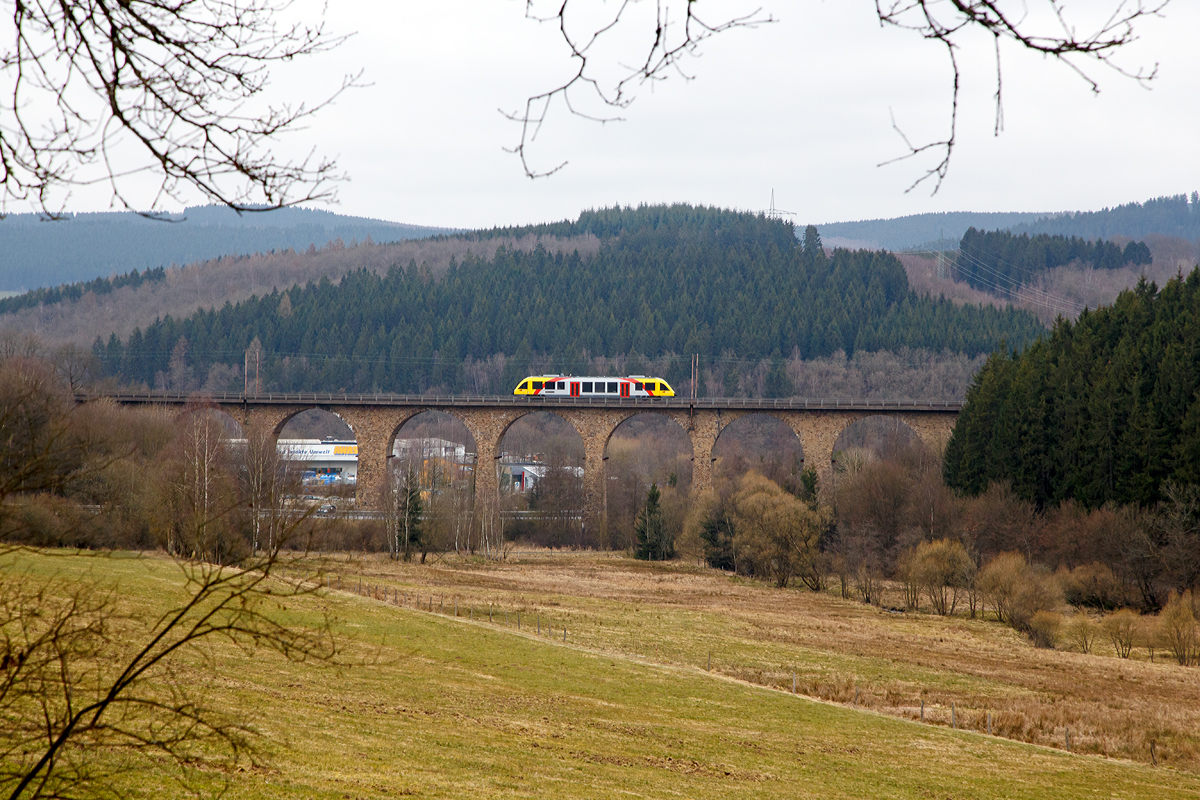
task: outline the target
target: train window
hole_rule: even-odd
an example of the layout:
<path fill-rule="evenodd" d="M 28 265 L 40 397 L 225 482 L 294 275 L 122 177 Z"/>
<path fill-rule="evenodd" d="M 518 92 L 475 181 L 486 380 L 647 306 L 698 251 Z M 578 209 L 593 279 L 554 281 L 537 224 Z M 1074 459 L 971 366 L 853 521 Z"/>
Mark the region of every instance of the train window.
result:
<path fill-rule="evenodd" d="M 560 390 L 565 390 L 566 387 L 565 382 L 558 382 L 557 385 L 557 389 Z"/>
<path fill-rule="evenodd" d="M 610 393 L 614 393 L 614 394 L 618 392 L 618 382 L 607 382 L 607 392 Z"/>
<path fill-rule="evenodd" d="M 657 383 L 653 382 L 645 382 L 645 390 L 649 392 L 657 391 Z"/>
<path fill-rule="evenodd" d="M 643 391 L 644 387 L 643 383 L 639 382 L 635 382 L 634 387 L 634 389 L 638 391 Z"/>
<path fill-rule="evenodd" d="M 581 390 L 584 393 L 593 393 L 593 382 L 583 382 Z"/>
<path fill-rule="evenodd" d="M 542 381 L 533 381 L 533 390 L 542 390 L 544 385 Z"/>
<path fill-rule="evenodd" d="M 531 383 L 527 380 L 522 382 L 520 386 L 518 387 L 518 391 L 528 390 Z"/>

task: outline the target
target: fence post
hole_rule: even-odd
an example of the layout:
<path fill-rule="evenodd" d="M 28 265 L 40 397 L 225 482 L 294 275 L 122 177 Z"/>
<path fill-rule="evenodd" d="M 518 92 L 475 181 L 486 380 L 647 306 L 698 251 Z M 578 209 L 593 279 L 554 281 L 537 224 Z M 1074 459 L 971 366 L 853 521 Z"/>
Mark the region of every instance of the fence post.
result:
<path fill-rule="evenodd" d="M 920 720 L 923 724 L 925 717 L 925 705 L 924 700 L 925 699 L 921 698 L 920 703 Z"/>
<path fill-rule="evenodd" d="M 519 610 L 517 613 L 517 627 L 519 631 L 521 628 L 521 614 Z"/>
<path fill-rule="evenodd" d="M 537 616 L 537 632 L 540 636 L 541 631 L 540 618 L 540 613 L 538 613 Z"/>
<path fill-rule="evenodd" d="M 952 702 L 952 729 L 956 729 L 956 711 L 954 702 Z"/>
<path fill-rule="evenodd" d="M 797 687 L 797 679 L 795 671 L 793 671 L 792 678 L 792 693 L 796 695 Z"/>
<path fill-rule="evenodd" d="M 855 688 L 854 705 L 857 705 L 859 701 L 859 691 L 858 687 Z"/>
<path fill-rule="evenodd" d="M 566 643 L 567 639 L 567 630 L 564 625 L 563 632 L 563 643 Z"/>
<path fill-rule="evenodd" d="M 712 653 L 710 649 L 708 656 L 708 664 L 707 671 L 711 672 Z"/>
<path fill-rule="evenodd" d="M 987 732 L 989 736 L 992 735 L 992 715 L 990 711 L 987 714 Z"/>
<path fill-rule="evenodd" d="M 1065 729 L 1065 746 L 1068 753 L 1071 749 L 1070 744 L 1070 729 L 1068 725 Z"/>

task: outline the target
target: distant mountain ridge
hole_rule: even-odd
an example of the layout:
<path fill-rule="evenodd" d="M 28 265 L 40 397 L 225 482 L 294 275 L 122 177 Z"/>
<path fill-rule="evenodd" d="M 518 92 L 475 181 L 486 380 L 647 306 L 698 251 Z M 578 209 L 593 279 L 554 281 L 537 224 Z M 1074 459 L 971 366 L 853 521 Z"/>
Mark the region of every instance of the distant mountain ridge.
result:
<path fill-rule="evenodd" d="M 453 233 L 455 229 L 418 226 L 336 214 L 327 210 L 295 208 L 239 214 L 223 206 L 190 207 L 181 214 L 166 216 L 171 221 L 151 220 L 131 212 L 110 212 L 67 215 L 63 220 L 49 221 L 37 214 L 12 214 L 0 221 L 0 291 L 29 290 L 175 264 L 186 264 L 223 256 L 291 249 L 301 251 L 340 239 L 347 244 L 356 241 L 390 242 Z"/>
<path fill-rule="evenodd" d="M 897 218 L 828 223 L 816 226 L 827 244 L 894 250 L 938 249 L 939 239 L 944 240 L 943 249 L 957 249 L 957 243 L 969 227 L 984 231 L 1006 230 L 1018 234 L 1034 234 L 1043 233 L 1088 239 L 1123 237 L 1139 239 L 1156 234 L 1194 241 L 1200 240 L 1200 196 L 1194 191 L 1190 196 L 1183 194 L 1153 198 L 1142 203 L 1134 202 L 1096 211 L 987 213 L 975 212 L 948 212 L 911 215 Z"/>
<path fill-rule="evenodd" d="M 909 249 L 944 238 L 955 245 L 969 227 L 985 230 L 1005 229 L 1025 223 L 1031 223 L 1050 214 L 1042 212 L 995 212 L 940 212 L 904 216 L 896 218 L 828 223 L 816 226 L 826 244 L 840 245 L 842 241 L 857 243 L 861 246 L 895 251 Z"/>

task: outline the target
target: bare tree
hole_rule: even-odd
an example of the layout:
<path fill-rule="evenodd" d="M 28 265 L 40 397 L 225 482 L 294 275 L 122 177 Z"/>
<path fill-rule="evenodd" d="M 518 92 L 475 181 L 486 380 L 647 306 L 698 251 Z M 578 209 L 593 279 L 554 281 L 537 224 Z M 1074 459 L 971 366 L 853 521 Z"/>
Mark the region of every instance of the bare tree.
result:
<path fill-rule="evenodd" d="M 190 407 L 184 413 L 168 470 L 170 517 L 167 528 L 165 547 L 171 555 L 228 562 L 228 548 L 238 540 L 230 535 L 231 513 L 239 503 L 233 486 L 231 456 L 226 432 L 212 409 L 200 405 Z"/>
<path fill-rule="evenodd" d="M 251 552 L 257 556 L 260 549 L 273 550 L 275 542 L 287 526 L 288 516 L 285 504 L 289 493 L 294 494 L 299 488 L 298 474 L 289 461 L 280 455 L 274 430 L 268 427 L 252 425 L 246 430 L 245 448 L 242 459 L 241 476 L 251 518 Z"/>
<path fill-rule="evenodd" d="M 544 13 L 536 0 L 526 0 L 526 17 L 557 27 L 575 65 L 568 78 L 552 88 L 528 98 L 522 111 L 502 113 L 520 125 L 520 138 L 511 151 L 519 157 L 526 175 L 532 178 L 556 173 L 567 161 L 542 171 L 532 167 L 527 152 L 557 100 L 572 114 L 603 122 L 614 121 L 634 101 L 638 87 L 668 78 L 671 74 L 690 79 L 681 67 L 686 58 L 698 56 L 703 42 L 729 30 L 754 27 L 777 21 L 760 10 L 711 22 L 700 18 L 697 0 L 655 0 L 652 13 L 639 0 L 621 0 L 602 17 L 586 16 L 597 13 L 585 3 L 557 0 Z M 941 43 L 949 57 L 952 88 L 947 136 L 937 141 L 914 145 L 892 120 L 908 152 L 886 164 L 932 153 L 940 160 L 911 184 L 910 189 L 933 178 L 935 194 L 946 176 L 957 139 L 961 70 L 958 53 L 970 35 L 981 33 L 992 36 L 996 58 L 995 134 L 1003 129 L 1001 44 L 1005 42 L 1063 63 L 1081 77 L 1091 91 L 1099 92 L 1099 82 L 1086 70 L 1087 65 L 1102 65 L 1144 85 L 1154 79 L 1157 69 L 1129 69 L 1116 60 L 1121 50 L 1138 38 L 1134 27 L 1146 17 L 1159 15 L 1171 0 L 1108 0 L 1098 25 L 1079 33 L 1076 14 L 1068 16 L 1063 0 L 1043 0 L 1041 13 L 1030 13 L 1029 4 L 1000 0 L 874 0 L 880 24 L 908 30 L 929 41 Z M 615 76 L 606 77 L 615 64 L 600 54 L 602 47 L 620 31 L 640 37 L 642 48 L 631 61 L 616 61 Z M 580 103 L 589 99 L 609 113 L 585 111 Z"/>
<path fill-rule="evenodd" d="M 410 458 L 390 459 L 387 478 L 384 490 L 383 507 L 390 558 L 410 561 L 414 549 L 422 544 L 422 521 L 423 513 L 420 484 L 420 462 Z"/>
<path fill-rule="evenodd" d="M 13 494 L 49 491 L 60 493 L 73 482 L 101 470 L 118 455 L 113 442 L 109 441 L 112 432 L 100 426 L 79 424 L 82 413 L 65 385 L 45 362 L 33 358 L 0 356 L 0 518 L 3 518 L 4 501 Z"/>
<path fill-rule="evenodd" d="M 280 63 L 335 47 L 342 39 L 328 34 L 322 24 L 280 24 L 289 0 L 74 0 L 20 0 L 7 4 L 12 31 L 0 52 L 0 94 L 0 168 L 4 185 L 1 214 L 11 201 L 27 201 L 52 217 L 73 186 L 107 183 L 114 203 L 125 208 L 157 208 L 162 199 L 182 200 L 185 191 L 197 190 L 208 199 L 239 210 L 285 206 L 332 196 L 331 182 L 338 179 L 334 164 L 311 155 L 296 162 L 273 157 L 268 145 L 299 126 L 333 98 L 311 105 L 267 105 L 268 73 Z M 153 174 L 159 187 L 148 205 L 132 197 L 130 178 Z M 353 83 L 347 77 L 338 93 Z"/>

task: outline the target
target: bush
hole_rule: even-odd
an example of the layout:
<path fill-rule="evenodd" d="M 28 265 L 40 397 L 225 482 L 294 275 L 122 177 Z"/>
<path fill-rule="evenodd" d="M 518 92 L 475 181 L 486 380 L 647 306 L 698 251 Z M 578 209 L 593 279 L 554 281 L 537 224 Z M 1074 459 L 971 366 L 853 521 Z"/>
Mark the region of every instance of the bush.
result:
<path fill-rule="evenodd" d="M 936 541 L 919 543 L 914 551 L 910 568 L 915 574 L 915 581 L 930 599 L 936 613 L 943 616 L 953 614 L 961 592 L 975 579 L 975 565 L 962 543 L 956 540 L 941 539 Z"/>
<path fill-rule="evenodd" d="M 1135 612 L 1128 609 L 1121 609 L 1104 618 L 1102 625 L 1105 636 L 1113 646 L 1119 658 L 1128 658 L 1138 636 L 1140 627 L 1140 616 Z"/>
<path fill-rule="evenodd" d="M 1171 594 L 1166 605 L 1158 616 L 1158 626 L 1159 636 L 1163 644 L 1172 654 L 1181 666 L 1188 666 L 1200 664 L 1200 637 L 1197 630 L 1197 624 L 1192 605 L 1192 592 L 1186 591 L 1183 595 Z"/>
<path fill-rule="evenodd" d="M 1096 636 L 1099 631 L 1099 626 L 1093 618 L 1085 612 L 1079 612 L 1072 616 L 1066 626 L 1066 638 L 1083 653 L 1087 654 L 1091 652 Z"/>
<path fill-rule="evenodd" d="M 1124 604 L 1127 599 L 1124 585 L 1108 566 L 1096 562 L 1071 569 L 1060 568 L 1056 575 L 1063 590 L 1066 602 L 1076 606 L 1085 606 L 1101 610 L 1112 610 Z"/>
<path fill-rule="evenodd" d="M 1006 552 L 993 557 L 980 571 L 976 580 L 979 590 L 985 601 L 992 605 L 998 621 L 1010 621 L 1011 611 L 1028 568 L 1023 556 L 1013 552 Z"/>
<path fill-rule="evenodd" d="M 1010 613 L 1010 621 L 1015 629 L 1031 632 L 1032 621 L 1034 616 L 1041 612 L 1049 612 L 1062 605 L 1062 590 L 1054 576 L 1047 572 L 1032 568 L 1027 568 L 1023 580 L 1019 583 Z"/>
<path fill-rule="evenodd" d="M 820 535 L 827 522 L 825 515 L 812 509 L 804 502 L 782 490 L 778 485 L 761 475 L 752 472 L 743 477 L 733 502 L 735 535 L 734 542 L 737 551 L 751 575 L 771 577 L 778 588 L 786 588 L 794 578 L 815 592 L 822 588 L 821 565 L 818 558 Z"/>
<path fill-rule="evenodd" d="M 1063 622 L 1061 615 L 1052 611 L 1040 610 L 1033 614 L 1027 625 L 1028 632 L 1035 645 L 1039 647 L 1053 649 L 1057 645 Z"/>

